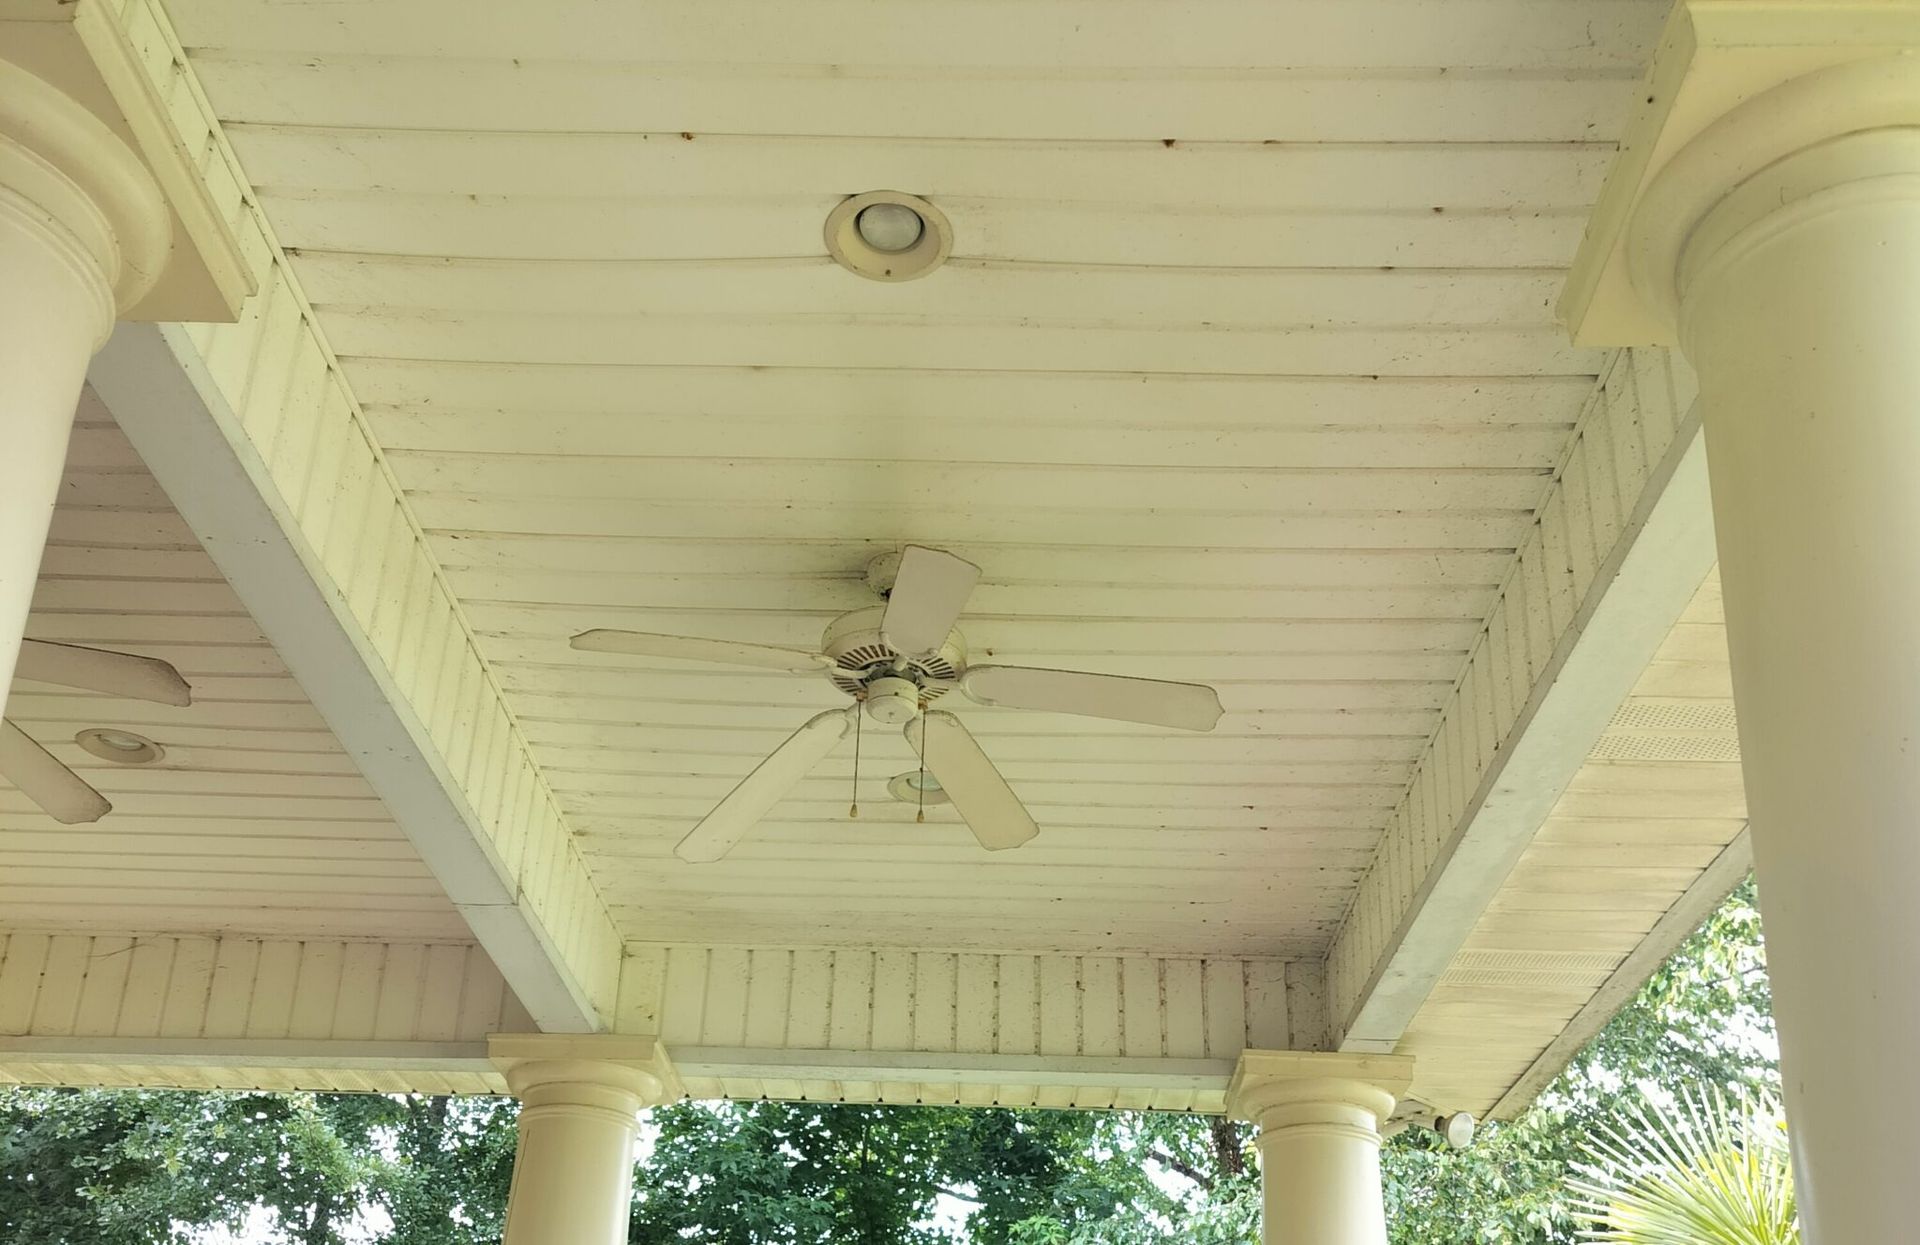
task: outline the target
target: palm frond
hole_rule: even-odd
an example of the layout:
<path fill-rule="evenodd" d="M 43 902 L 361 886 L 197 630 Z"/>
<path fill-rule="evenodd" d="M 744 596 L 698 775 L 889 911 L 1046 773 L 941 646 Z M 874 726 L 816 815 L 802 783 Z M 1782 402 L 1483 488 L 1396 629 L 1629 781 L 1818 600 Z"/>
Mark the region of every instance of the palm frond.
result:
<path fill-rule="evenodd" d="M 1671 1107 L 1638 1108 L 1588 1143 L 1588 1158 L 1571 1184 L 1577 1212 L 1591 1221 L 1585 1239 L 1607 1245 L 1799 1245 L 1787 1138 L 1777 1105 L 1767 1100 L 1729 1102 L 1716 1092 L 1699 1098 L 1684 1095 Z"/>

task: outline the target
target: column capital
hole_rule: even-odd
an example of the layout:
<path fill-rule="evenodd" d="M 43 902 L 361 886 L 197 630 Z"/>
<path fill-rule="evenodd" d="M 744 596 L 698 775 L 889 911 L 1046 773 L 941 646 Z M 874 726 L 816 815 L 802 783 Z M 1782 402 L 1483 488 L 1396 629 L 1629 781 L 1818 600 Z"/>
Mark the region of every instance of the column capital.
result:
<path fill-rule="evenodd" d="M 1228 1115 L 1257 1124 L 1264 1131 L 1293 1125 L 1347 1123 L 1376 1132 L 1412 1081 L 1414 1060 L 1406 1056 L 1247 1050 L 1242 1052 L 1226 1094 Z"/>
<path fill-rule="evenodd" d="M 1920 6 L 1836 0 L 1680 0 L 1670 18 L 1559 304 L 1559 314 L 1580 346 L 1676 345 L 1680 342 L 1679 309 L 1686 273 L 1699 264 L 1688 252 L 1715 208 L 1766 169 L 1771 177 L 1781 161 L 1847 136 L 1920 124 Z M 1876 159 L 1857 152 L 1824 162 L 1826 184 L 1879 177 Z M 1731 231 L 1715 227 L 1716 242 L 1725 242 Z M 1893 172 L 1909 172 L 1896 156 Z"/>
<path fill-rule="evenodd" d="M 34 232 L 90 292 L 96 346 L 108 336 L 117 313 L 138 301 L 154 286 L 170 257 L 171 217 L 158 186 L 140 157 L 96 115 L 60 89 L 15 64 L 0 59 L 0 211 Z"/>
<path fill-rule="evenodd" d="M 495 1034 L 488 1039 L 489 1058 L 505 1077 L 511 1092 L 525 1102 L 568 1101 L 580 1097 L 622 1096 L 632 1099 L 634 1107 L 659 1105 L 680 1095 L 680 1084 L 664 1046 L 654 1037 L 547 1034 Z"/>

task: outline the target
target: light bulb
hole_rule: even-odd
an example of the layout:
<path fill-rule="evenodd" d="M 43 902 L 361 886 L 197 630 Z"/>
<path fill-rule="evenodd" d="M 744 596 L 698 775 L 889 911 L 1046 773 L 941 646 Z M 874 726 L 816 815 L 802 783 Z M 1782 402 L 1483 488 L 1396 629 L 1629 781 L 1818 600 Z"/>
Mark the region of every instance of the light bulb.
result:
<path fill-rule="evenodd" d="M 873 204 L 860 211 L 854 223 L 862 240 L 875 250 L 887 254 L 906 252 L 920 241 L 925 227 L 921 216 L 911 208 L 903 204 L 882 202 Z"/>

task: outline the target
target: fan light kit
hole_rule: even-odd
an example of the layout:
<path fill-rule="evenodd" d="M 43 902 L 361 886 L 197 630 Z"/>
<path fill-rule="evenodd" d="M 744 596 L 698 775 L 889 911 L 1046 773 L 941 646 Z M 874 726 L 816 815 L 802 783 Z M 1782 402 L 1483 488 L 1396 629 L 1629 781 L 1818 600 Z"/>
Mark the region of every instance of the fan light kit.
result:
<path fill-rule="evenodd" d="M 924 771 L 910 771 L 895 776 L 887 782 L 887 789 L 891 797 L 897 801 L 909 804 L 947 804 L 951 799 L 933 775 Z"/>
<path fill-rule="evenodd" d="M 868 582 L 886 598 L 885 604 L 854 611 L 829 623 L 818 652 L 722 640 L 597 629 L 572 636 L 572 648 L 583 651 L 705 661 L 784 673 L 822 675 L 854 703 L 811 718 L 736 786 L 674 849 L 682 859 L 698 863 L 719 860 L 856 728 L 862 708 L 876 722 L 900 727 L 924 768 L 887 784 L 894 798 L 925 805 L 940 791 L 988 851 L 1017 847 L 1039 832 L 1034 820 L 956 714 L 929 707 L 954 689 L 978 704 L 1088 716 L 1198 731 L 1212 730 L 1223 712 L 1216 692 L 1210 686 L 1082 672 L 999 665 L 968 665 L 966 644 L 956 625 L 981 572 L 973 563 L 940 549 L 909 545 L 900 555 L 884 555 L 869 567 Z"/>
<path fill-rule="evenodd" d="M 79 732 L 75 737 L 75 742 L 90 754 L 119 764 L 150 764 L 164 758 L 164 749 L 152 740 L 132 732 L 114 729 L 94 728 Z"/>
<path fill-rule="evenodd" d="M 107 696 L 183 707 L 191 704 L 191 688 L 171 664 L 155 658 L 45 641 L 23 640 L 15 670 L 15 678 L 100 693 Z M 109 801 L 11 721 L 0 721 L 0 775 L 55 820 L 68 824 L 95 822 L 112 809 Z M 92 755 L 123 764 L 144 764 L 159 760 L 165 751 L 152 741 L 128 731 L 98 728 L 79 732 L 74 741 Z"/>
<path fill-rule="evenodd" d="M 855 195 L 837 204 L 826 219 L 823 235 L 827 251 L 836 262 L 855 274 L 878 281 L 901 282 L 924 276 L 945 262 L 952 249 L 952 228 L 943 212 L 925 199 L 903 192 L 882 190 Z"/>

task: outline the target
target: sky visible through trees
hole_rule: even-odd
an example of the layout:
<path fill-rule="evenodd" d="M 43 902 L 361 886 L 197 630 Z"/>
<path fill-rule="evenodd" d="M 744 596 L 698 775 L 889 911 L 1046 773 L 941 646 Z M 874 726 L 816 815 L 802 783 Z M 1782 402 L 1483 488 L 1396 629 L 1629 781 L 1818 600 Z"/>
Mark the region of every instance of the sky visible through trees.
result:
<path fill-rule="evenodd" d="M 1258 1176 L 1249 1128 L 1204 1116 L 892 1107 L 807 1103 L 685 1104 L 650 1113 L 629 1241 L 636 1245 L 1235 1245 L 1258 1242 Z M 0 1245 L 490 1245 L 499 1241 L 513 1150 L 513 1104 L 493 1099 L 16 1089 L 0 1097 Z M 1580 1239 L 1568 1179 L 1594 1129 L 1649 1105 L 1666 1106 L 1678 1090 L 1778 1091 L 1759 919 L 1751 881 L 1736 891 L 1518 1121 L 1487 1126 L 1471 1150 L 1452 1152 L 1430 1131 L 1409 1128 L 1389 1143 L 1382 1157 L 1393 1245 L 1559 1245 Z"/>

